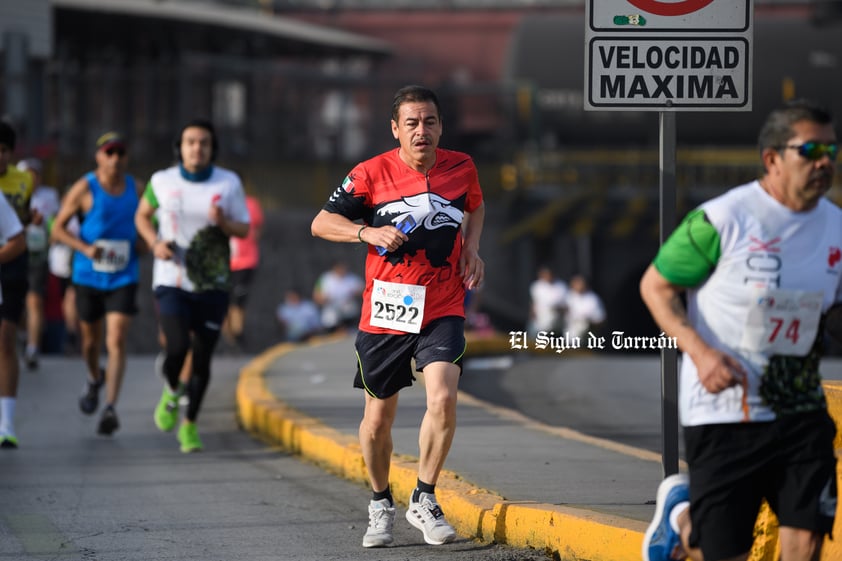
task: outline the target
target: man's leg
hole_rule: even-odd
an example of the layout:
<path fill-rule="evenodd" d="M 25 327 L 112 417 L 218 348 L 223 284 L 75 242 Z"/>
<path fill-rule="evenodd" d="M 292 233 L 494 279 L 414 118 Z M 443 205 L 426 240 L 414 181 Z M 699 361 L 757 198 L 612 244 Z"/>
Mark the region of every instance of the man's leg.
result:
<path fill-rule="evenodd" d="M 80 344 L 82 357 L 87 367 L 88 373 L 88 380 L 91 382 L 103 382 L 100 378 L 100 368 L 99 361 L 100 349 L 104 326 L 102 317 L 100 319 L 92 321 L 79 321 L 79 330 L 81 338 Z"/>
<path fill-rule="evenodd" d="M 7 448 L 17 448 L 17 441 L 14 426 L 14 413 L 15 409 L 19 374 L 19 367 L 16 348 L 17 340 L 17 324 L 2 318 L 0 322 L 0 446 Z"/>
<path fill-rule="evenodd" d="M 398 397 L 397 393 L 385 399 L 377 399 L 365 392 L 365 405 L 364 416 L 359 428 L 359 439 L 373 493 L 368 509 L 369 513 L 369 524 L 362 543 L 363 547 L 382 547 L 393 543 L 393 528 L 396 512 L 389 484 L 390 463 L 393 446 L 391 431 L 397 409 Z"/>
<path fill-rule="evenodd" d="M 26 297 L 26 328 L 27 332 L 26 357 L 27 367 L 31 370 L 36 369 L 38 365 L 38 353 L 40 346 L 40 342 L 44 327 L 44 299 L 41 293 L 34 291 L 28 291 Z"/>
<path fill-rule="evenodd" d="M 76 292 L 75 288 L 72 284 L 68 284 L 65 289 L 62 299 L 62 313 L 64 318 L 66 333 L 66 343 L 72 353 L 75 353 L 78 345 L 79 332 L 80 328 L 79 324 L 78 313 L 76 306 Z"/>
<path fill-rule="evenodd" d="M 107 405 L 113 406 L 117 403 L 125 370 L 127 337 L 132 318 L 128 315 L 117 312 L 108 312 L 105 317 L 106 327 L 106 347 L 108 354 L 107 366 L 105 372 Z"/>
<path fill-rule="evenodd" d="M 456 538 L 456 532 L 446 520 L 444 514 L 435 497 L 435 487 L 452 443 L 456 426 L 456 406 L 458 382 L 461 370 L 457 364 L 437 360 L 423 367 L 427 401 L 427 407 L 419 432 L 419 444 L 420 454 L 417 485 L 411 496 L 406 514 L 406 518 L 413 526 L 422 531 L 426 544 L 438 545 L 451 542 Z"/>
<path fill-rule="evenodd" d="M 822 546 L 824 538 L 821 534 L 803 529 L 783 526 L 779 528 L 779 536 L 781 551 L 781 561 L 817 561 L 820 559 Z"/>
<path fill-rule="evenodd" d="M 377 399 L 366 393 L 364 415 L 359 428 L 359 441 L 373 491 L 383 491 L 388 488 L 391 457 L 393 446 L 391 430 L 396 414 L 398 399 L 398 393 L 385 399 Z"/>
<path fill-rule="evenodd" d="M 424 382 L 426 390 L 427 409 L 421 424 L 419 435 L 419 444 L 420 454 L 418 478 L 424 482 L 435 486 L 451 446 L 456 427 L 456 411 L 458 383 L 461 370 L 459 366 L 446 362 L 435 362 L 424 367 Z"/>

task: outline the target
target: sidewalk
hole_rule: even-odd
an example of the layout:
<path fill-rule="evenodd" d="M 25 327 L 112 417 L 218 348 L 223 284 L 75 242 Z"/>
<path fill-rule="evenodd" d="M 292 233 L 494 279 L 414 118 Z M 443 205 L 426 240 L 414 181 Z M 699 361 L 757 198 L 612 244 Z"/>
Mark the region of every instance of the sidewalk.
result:
<path fill-rule="evenodd" d="M 436 492 L 449 520 L 463 536 L 557 553 L 563 559 L 639 560 L 643 534 L 654 511 L 654 495 L 661 478 L 661 459 L 657 454 L 586 436 L 574 431 L 542 426 L 513 412 L 484 404 L 460 392 L 456 437 Z M 260 356 L 242 371 L 236 397 L 242 425 L 263 439 L 277 443 L 348 479 L 368 482 L 356 437 L 363 406 L 361 390 L 353 388 L 353 338 L 342 338 L 303 347 L 281 345 Z M 424 390 L 417 386 L 403 389 L 393 432 L 396 459 L 392 472 L 392 492 L 403 505 L 416 482 L 417 432 L 424 409 Z M 360 508 L 364 510 L 367 497 L 360 495 Z M 472 345 L 475 353 L 483 348 L 482 342 Z"/>
<path fill-rule="evenodd" d="M 643 534 L 653 514 L 656 489 L 661 479 L 661 455 L 565 429 L 543 425 L 512 411 L 483 403 L 460 391 L 456 437 L 437 487 L 437 496 L 451 522 L 462 536 L 547 552 L 552 558 L 603 561 L 640 561 Z M 360 390 L 353 388 L 353 338 L 325 339 L 308 346 L 279 345 L 257 357 L 241 371 L 237 391 L 238 414 L 243 427 L 265 440 L 275 443 L 343 477 L 367 484 L 367 477 L 356 436 L 364 402 Z M 393 434 L 395 455 L 390 479 L 394 495 L 403 507 L 416 481 L 417 432 L 424 409 L 424 388 L 415 387 L 402 390 Z M 750 561 L 777 559 L 777 520 L 764 507 L 758 518 Z M 842 382 L 824 381 L 830 413 L 837 421 L 836 450 L 842 449 Z M 469 340 L 468 355 L 501 353 L 508 349 L 506 340 Z M 842 554 L 842 544 L 826 540 L 821 559 L 838 559 Z M 842 516 L 837 516 L 833 534 L 842 533 Z M 366 497 L 360 496 L 360 509 L 365 509 Z"/>

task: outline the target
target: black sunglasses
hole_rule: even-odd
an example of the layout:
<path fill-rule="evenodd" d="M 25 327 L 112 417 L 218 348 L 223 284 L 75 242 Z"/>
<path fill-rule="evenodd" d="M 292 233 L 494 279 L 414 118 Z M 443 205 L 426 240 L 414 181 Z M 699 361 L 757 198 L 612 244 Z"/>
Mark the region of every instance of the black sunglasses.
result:
<path fill-rule="evenodd" d="M 106 155 L 111 156 L 115 154 L 116 154 L 120 157 L 124 156 L 126 153 L 125 149 L 121 148 L 109 148 L 104 151 Z"/>
<path fill-rule="evenodd" d="M 799 155 L 811 161 L 815 161 L 820 160 L 826 154 L 831 161 L 835 161 L 838 155 L 838 143 L 822 143 L 814 141 L 809 141 L 799 145 L 787 145 L 782 147 L 789 149 L 796 149 Z"/>

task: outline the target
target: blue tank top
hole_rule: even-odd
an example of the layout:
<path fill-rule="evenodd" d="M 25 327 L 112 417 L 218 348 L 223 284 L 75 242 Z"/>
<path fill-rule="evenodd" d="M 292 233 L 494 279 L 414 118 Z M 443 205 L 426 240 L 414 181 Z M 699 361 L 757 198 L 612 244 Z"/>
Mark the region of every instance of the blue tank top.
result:
<path fill-rule="evenodd" d="M 125 179 L 125 188 L 122 194 L 114 196 L 108 193 L 102 188 L 93 172 L 89 172 L 86 177 L 93 200 L 92 207 L 82 220 L 79 237 L 86 243 L 91 244 L 95 243 L 102 247 L 102 257 L 94 261 L 79 252 L 74 252 L 73 263 L 73 283 L 102 290 L 110 290 L 138 282 L 139 276 L 138 258 L 135 246 L 137 235 L 134 219 L 139 200 L 134 179 L 128 174 Z"/>

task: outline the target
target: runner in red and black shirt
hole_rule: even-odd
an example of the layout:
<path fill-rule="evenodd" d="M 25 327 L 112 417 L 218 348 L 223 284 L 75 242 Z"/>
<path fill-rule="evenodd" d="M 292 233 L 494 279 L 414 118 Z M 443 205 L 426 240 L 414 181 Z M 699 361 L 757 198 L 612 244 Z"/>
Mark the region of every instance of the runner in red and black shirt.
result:
<path fill-rule="evenodd" d="M 397 226 L 406 220 L 415 225 L 405 231 L 409 239 L 390 252 L 378 251 L 377 246 L 369 245 L 366 263 L 366 279 L 425 286 L 427 291 L 422 323 L 414 322 L 407 313 L 406 320 L 411 327 L 414 323 L 424 327 L 433 320 L 447 316 L 464 316 L 465 280 L 460 273 L 460 260 L 463 244 L 462 225 L 465 214 L 475 212 L 483 203 L 476 169 L 470 157 L 465 154 L 438 148 L 434 152 L 435 163 L 429 171 L 417 171 L 402 161 L 399 147 L 356 166 L 324 207 L 327 212 L 336 213 L 353 220 L 361 219 L 369 227 L 362 227 L 362 236 L 367 240 L 374 236 L 374 229 L 383 226 Z M 371 325 L 373 283 L 367 281 L 360 325 L 360 330 L 375 333 L 401 333 L 407 330 Z M 379 307 L 375 305 L 374 316 L 378 315 Z"/>
<path fill-rule="evenodd" d="M 365 548 L 391 544 L 395 510 L 389 486 L 389 471 L 392 448 L 391 431 L 400 389 L 413 384 L 412 358 L 418 371 L 423 371 L 428 407 L 421 425 L 418 485 L 410 498 L 406 519 L 423 532 L 426 543 L 440 544 L 452 541 L 456 536 L 435 499 L 435 486 L 455 433 L 456 396 L 464 348 L 464 294 L 482 283 L 485 267 L 477 252 L 484 218 L 484 205 L 475 165 L 467 154 L 438 148 L 442 125 L 438 100 L 433 92 L 420 86 L 408 86 L 397 93 L 393 102 L 391 129 L 401 146 L 355 166 L 312 223 L 312 234 L 330 241 L 368 243 L 364 299 L 356 344 L 357 370 L 354 385 L 366 391 L 365 413 L 360 428 L 361 447 L 374 494 L 369 506 L 370 525 L 362 543 Z"/>

